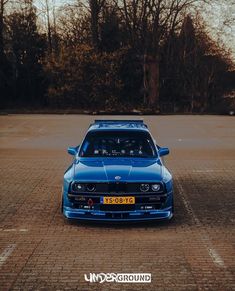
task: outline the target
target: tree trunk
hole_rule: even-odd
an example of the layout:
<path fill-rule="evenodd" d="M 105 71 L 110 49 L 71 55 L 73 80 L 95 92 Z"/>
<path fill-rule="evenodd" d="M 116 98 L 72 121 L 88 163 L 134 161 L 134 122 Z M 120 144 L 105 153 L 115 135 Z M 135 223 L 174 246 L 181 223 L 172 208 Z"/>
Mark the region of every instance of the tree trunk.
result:
<path fill-rule="evenodd" d="M 150 106 L 155 108 L 159 108 L 159 59 L 158 57 L 146 56 L 145 54 L 144 61 L 144 84 L 145 92 L 144 101 Z"/>
<path fill-rule="evenodd" d="M 47 32 L 48 38 L 48 42 L 50 54 L 52 51 L 52 38 L 51 29 L 50 16 L 49 5 L 48 0 L 46 0 L 46 10 L 47 24 L 48 34 Z"/>
<path fill-rule="evenodd" d="M 99 5 L 97 1 L 98 0 L 90 0 L 90 4 L 91 18 L 91 23 L 92 41 L 93 45 L 95 49 L 98 49 L 99 45 L 99 41 L 98 26 L 99 10 L 100 10 Z"/>

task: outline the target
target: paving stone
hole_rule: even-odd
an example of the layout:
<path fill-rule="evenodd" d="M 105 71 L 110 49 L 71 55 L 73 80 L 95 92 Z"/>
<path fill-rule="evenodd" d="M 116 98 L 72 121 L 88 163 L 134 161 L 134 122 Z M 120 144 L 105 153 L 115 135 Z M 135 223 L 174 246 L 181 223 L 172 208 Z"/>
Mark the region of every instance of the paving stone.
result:
<path fill-rule="evenodd" d="M 171 150 L 171 155 L 164 160 L 174 176 L 175 188 L 175 216 L 174 221 L 123 225 L 97 224 L 66 221 L 60 214 L 60 199 L 63 173 L 71 161 L 65 150 L 67 146 L 79 144 L 93 116 L 65 115 L 10 115 L 0 117 L 0 257 L 10 245 L 16 245 L 4 263 L 0 263 L 0 290 L 149 290 L 235 290 L 234 214 L 235 206 L 235 130 L 233 117 L 219 116 L 147 116 L 145 120 L 154 136 L 160 145 L 169 146 Z M 84 274 L 103 272 L 122 273 L 143 272 L 152 274 L 152 284 L 87 283 L 84 279 Z"/>

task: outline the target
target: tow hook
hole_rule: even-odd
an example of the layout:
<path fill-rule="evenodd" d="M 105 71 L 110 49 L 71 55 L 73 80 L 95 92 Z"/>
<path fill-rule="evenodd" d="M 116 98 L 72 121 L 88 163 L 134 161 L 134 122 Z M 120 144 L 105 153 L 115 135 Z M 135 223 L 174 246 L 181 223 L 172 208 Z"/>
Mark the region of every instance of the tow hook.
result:
<path fill-rule="evenodd" d="M 90 207 L 91 209 L 94 203 L 92 199 L 90 198 L 89 197 L 88 204 Z"/>

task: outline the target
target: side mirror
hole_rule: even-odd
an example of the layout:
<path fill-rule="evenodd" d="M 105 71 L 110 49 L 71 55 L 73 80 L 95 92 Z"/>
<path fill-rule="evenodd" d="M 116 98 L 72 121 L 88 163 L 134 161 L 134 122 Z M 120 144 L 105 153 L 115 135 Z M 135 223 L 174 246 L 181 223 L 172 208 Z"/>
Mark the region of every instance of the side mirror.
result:
<path fill-rule="evenodd" d="M 77 154 L 77 147 L 68 147 L 67 151 L 70 155 L 74 155 L 73 156 Z"/>
<path fill-rule="evenodd" d="M 168 155 L 170 151 L 169 150 L 168 148 L 164 147 L 160 148 L 159 148 L 158 152 L 159 156 L 163 156 Z"/>

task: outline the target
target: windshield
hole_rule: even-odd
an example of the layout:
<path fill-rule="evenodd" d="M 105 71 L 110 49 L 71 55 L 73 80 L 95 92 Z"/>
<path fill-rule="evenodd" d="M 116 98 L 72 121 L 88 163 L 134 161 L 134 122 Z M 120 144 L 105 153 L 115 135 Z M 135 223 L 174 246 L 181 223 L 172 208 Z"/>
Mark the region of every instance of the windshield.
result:
<path fill-rule="evenodd" d="M 80 154 L 81 157 L 144 157 L 155 157 L 156 153 L 154 145 L 151 137 L 149 133 L 140 131 L 136 132 L 124 131 L 100 131 L 98 132 L 92 132 L 88 133 L 81 147 Z"/>

